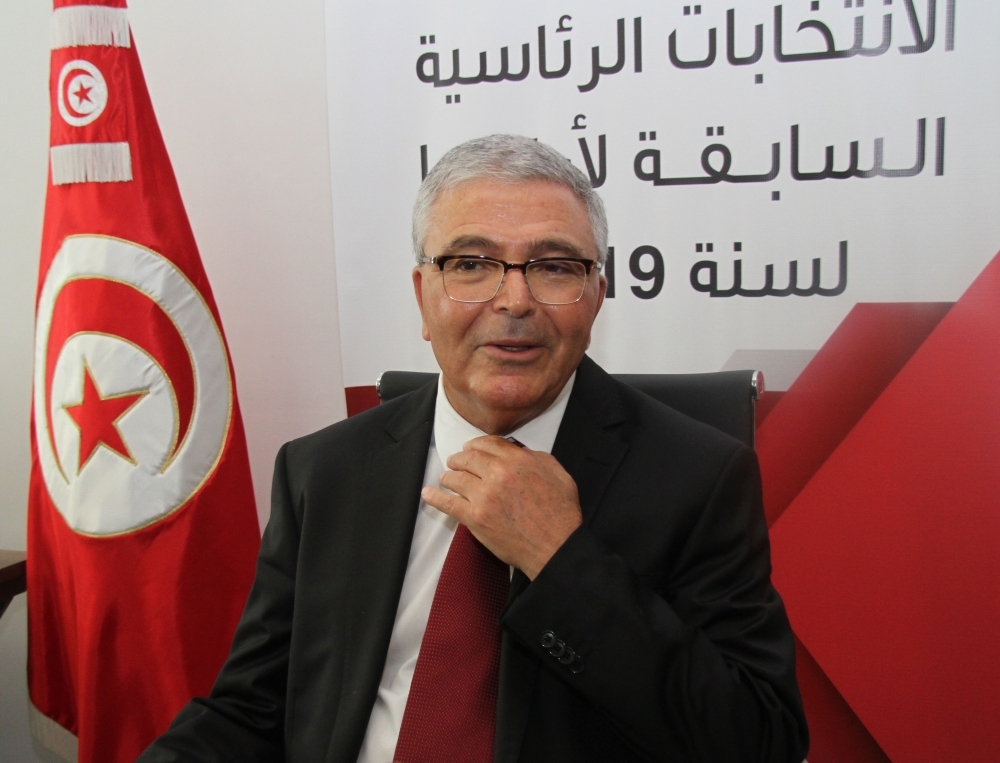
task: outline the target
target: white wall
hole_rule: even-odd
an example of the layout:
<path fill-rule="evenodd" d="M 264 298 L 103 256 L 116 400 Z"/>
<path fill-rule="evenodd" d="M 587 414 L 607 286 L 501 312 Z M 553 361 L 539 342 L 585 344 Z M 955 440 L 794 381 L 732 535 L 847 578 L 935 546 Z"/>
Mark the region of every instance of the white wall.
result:
<path fill-rule="evenodd" d="M 0 548 L 25 549 L 25 505 L 30 457 L 28 438 L 33 317 L 33 307 L 46 179 L 46 154 L 48 142 L 48 26 L 51 7 L 41 1 L 0 3 L 0 71 L 4 72 L 6 94 L 0 106 Z M 0 758 L 7 763 L 23 763 L 46 760 L 34 753 L 27 729 L 26 656 L 26 614 L 23 594 L 16 599 L 0 621 Z"/>
<path fill-rule="evenodd" d="M 334 263 L 325 77 L 323 0 L 279 4 L 262 0 L 217 0 L 213 2 L 132 0 L 130 14 L 133 32 L 155 108 L 207 272 L 217 300 L 233 358 L 261 519 L 266 522 L 271 467 L 275 451 L 284 441 L 344 417 Z M 4 95 L 0 103 L 0 548 L 25 548 L 25 504 L 30 457 L 28 443 L 33 303 L 44 198 L 48 131 L 48 36 L 51 5 L 43 0 L 0 3 L 0 71 L 4 72 Z M 28 740 L 25 680 L 25 613 L 22 595 L 0 621 L 0 759 L 7 763 L 47 760 Z"/>

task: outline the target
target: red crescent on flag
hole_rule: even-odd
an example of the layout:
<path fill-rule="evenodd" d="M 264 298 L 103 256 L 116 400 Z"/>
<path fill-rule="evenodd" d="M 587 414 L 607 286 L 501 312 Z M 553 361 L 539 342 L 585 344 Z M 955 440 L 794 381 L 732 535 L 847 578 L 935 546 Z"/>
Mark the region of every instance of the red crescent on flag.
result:
<path fill-rule="evenodd" d="M 194 365 L 190 352 L 177 326 L 157 302 L 131 284 L 96 276 L 87 278 L 77 278 L 66 283 L 56 299 L 46 353 L 45 400 L 51 400 L 52 383 L 59 355 L 64 345 L 72 336 L 82 333 L 100 333 L 120 338 L 137 346 L 150 355 L 162 369 L 173 390 L 177 416 L 173 442 L 166 464 L 170 462 L 183 443 L 190 428 L 196 397 Z M 58 452 L 55 445 L 51 406 L 46 406 L 49 436 L 54 453 Z"/>
<path fill-rule="evenodd" d="M 81 68 L 74 68 L 65 74 L 65 78 L 63 79 L 62 90 L 60 94 L 60 98 L 68 112 L 73 116 L 79 118 L 86 118 L 90 114 L 81 112 L 74 108 L 69 97 L 69 89 L 77 76 L 82 75 L 92 77 L 91 73 Z"/>

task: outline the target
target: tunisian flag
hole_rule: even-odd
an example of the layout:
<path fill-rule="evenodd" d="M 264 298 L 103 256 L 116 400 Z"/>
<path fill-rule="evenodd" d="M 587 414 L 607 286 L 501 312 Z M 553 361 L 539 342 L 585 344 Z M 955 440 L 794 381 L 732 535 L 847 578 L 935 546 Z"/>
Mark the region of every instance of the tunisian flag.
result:
<path fill-rule="evenodd" d="M 50 748 L 81 763 L 132 762 L 192 696 L 207 693 L 226 655 L 252 580 L 259 535 L 246 447 L 230 361 L 217 310 L 181 200 L 132 41 L 123 0 L 94 4 L 56 0 L 52 35 L 50 167 L 36 307 L 31 475 L 28 524 L 29 678 L 33 732 Z"/>

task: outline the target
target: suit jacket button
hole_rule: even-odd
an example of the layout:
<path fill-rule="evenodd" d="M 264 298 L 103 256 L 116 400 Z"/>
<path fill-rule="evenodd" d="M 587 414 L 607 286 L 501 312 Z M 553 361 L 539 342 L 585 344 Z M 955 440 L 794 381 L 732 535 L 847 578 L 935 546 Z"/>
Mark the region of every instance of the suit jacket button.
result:
<path fill-rule="evenodd" d="M 567 648 L 565 643 L 561 640 L 557 640 L 552 648 L 549 649 L 549 653 L 552 657 L 557 658 L 561 657 L 565 653 Z"/>
<path fill-rule="evenodd" d="M 564 665 L 570 665 L 575 660 L 577 656 L 575 652 L 572 648 L 567 647 L 565 653 L 557 659 Z"/>
<path fill-rule="evenodd" d="M 579 655 L 575 655 L 574 659 L 570 668 L 572 674 L 581 674 L 584 670 L 584 663 L 582 659 Z"/>
<path fill-rule="evenodd" d="M 540 645 L 545 649 L 550 649 L 556 644 L 557 640 L 556 635 L 551 630 L 542 633 L 540 639 Z"/>

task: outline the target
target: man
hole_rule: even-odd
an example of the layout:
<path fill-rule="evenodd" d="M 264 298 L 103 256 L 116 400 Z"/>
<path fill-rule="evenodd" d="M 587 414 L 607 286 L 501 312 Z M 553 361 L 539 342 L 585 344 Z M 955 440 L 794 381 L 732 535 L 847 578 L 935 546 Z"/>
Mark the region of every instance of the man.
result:
<path fill-rule="evenodd" d="M 284 446 L 276 459 L 270 523 L 263 537 L 257 576 L 229 658 L 209 698 L 192 701 L 141 761 L 360 761 L 367 763 L 446 761 L 802 761 L 808 736 L 794 675 L 794 648 L 783 606 L 769 582 L 769 553 L 755 454 L 739 443 L 615 381 L 584 355 L 607 285 L 600 272 L 608 237 L 603 206 L 584 176 L 553 149 L 530 139 L 499 135 L 468 142 L 448 152 L 425 179 L 414 210 L 415 294 L 441 372 L 440 382 Z"/>

